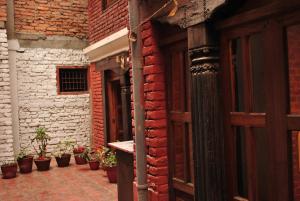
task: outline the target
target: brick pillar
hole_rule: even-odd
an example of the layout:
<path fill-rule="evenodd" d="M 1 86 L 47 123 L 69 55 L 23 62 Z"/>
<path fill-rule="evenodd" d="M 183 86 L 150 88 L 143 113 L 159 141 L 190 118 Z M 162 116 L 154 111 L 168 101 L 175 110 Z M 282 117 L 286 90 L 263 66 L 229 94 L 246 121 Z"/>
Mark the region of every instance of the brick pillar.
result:
<path fill-rule="evenodd" d="M 92 138 L 91 136 L 92 142 L 92 146 L 93 148 L 97 148 L 104 145 L 104 125 L 103 116 L 104 118 L 103 109 L 103 101 L 101 72 L 96 71 L 96 66 L 93 62 L 90 66 L 90 86 L 91 96 L 92 116 Z"/>
<path fill-rule="evenodd" d="M 142 25 L 142 30 L 144 69 L 144 89 L 145 111 L 145 126 L 146 144 L 148 148 L 147 152 L 149 196 L 149 201 L 168 201 L 168 169 L 167 146 L 167 133 L 166 126 L 167 128 L 166 111 L 165 77 L 164 68 L 161 59 L 161 54 L 159 51 L 155 35 L 155 31 L 151 23 L 149 22 Z"/>

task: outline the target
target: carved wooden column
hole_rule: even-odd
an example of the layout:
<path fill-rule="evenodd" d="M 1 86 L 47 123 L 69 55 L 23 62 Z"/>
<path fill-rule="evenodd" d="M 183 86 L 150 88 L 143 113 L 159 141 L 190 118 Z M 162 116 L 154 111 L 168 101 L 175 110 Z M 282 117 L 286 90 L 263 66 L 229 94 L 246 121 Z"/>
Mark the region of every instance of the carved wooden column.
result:
<path fill-rule="evenodd" d="M 218 82 L 219 64 L 219 49 L 213 35 L 215 34 L 206 23 L 202 23 L 195 26 L 188 28 L 188 32 L 189 52 L 191 61 L 192 87 L 192 109 L 194 162 L 195 172 L 195 201 L 224 201 L 224 175 L 223 136 L 221 126 L 221 122 L 222 114 L 220 110 L 220 98 Z"/>

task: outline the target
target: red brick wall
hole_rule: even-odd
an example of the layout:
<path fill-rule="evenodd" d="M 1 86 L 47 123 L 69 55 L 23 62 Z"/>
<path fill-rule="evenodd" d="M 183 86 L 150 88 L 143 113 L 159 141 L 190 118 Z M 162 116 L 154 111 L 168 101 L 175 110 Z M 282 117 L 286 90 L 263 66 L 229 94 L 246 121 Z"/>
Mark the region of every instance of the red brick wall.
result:
<path fill-rule="evenodd" d="M 0 21 L 6 21 L 6 16 L 7 18 L 6 11 L 6 0 L 0 0 Z"/>
<path fill-rule="evenodd" d="M 300 114 L 300 24 L 287 28 L 288 48 L 289 67 L 290 97 L 290 112 L 296 114 Z M 294 197 L 294 201 L 300 201 L 300 169 L 299 164 L 298 139 L 300 132 L 298 131 L 294 131 L 292 137 L 293 163 Z"/>
<path fill-rule="evenodd" d="M 37 33 L 49 35 L 58 35 L 75 37 L 82 38 L 86 38 L 87 36 L 88 25 L 87 22 L 87 12 L 88 0 L 37 0 L 33 1 L 23 0 L 14 0 L 15 8 L 15 24 L 16 32 L 25 33 Z"/>
<path fill-rule="evenodd" d="M 91 44 L 96 42 L 126 27 L 128 22 L 128 12 L 127 8 L 128 2 L 127 0 L 119 0 L 114 3 L 106 9 L 102 10 L 102 0 L 88 0 L 88 27 L 89 43 Z M 92 92 L 92 108 L 93 112 L 92 117 L 93 118 L 92 125 L 93 129 L 92 133 L 93 139 L 93 145 L 96 146 L 103 145 L 104 141 L 103 118 L 104 120 L 102 109 L 103 109 L 102 100 L 102 86 L 100 81 L 92 80 L 95 78 L 100 80 L 100 73 L 91 70 L 91 80 L 96 83 L 92 87 L 91 94 Z M 92 64 L 90 69 L 94 69 L 94 64 Z"/>
<path fill-rule="evenodd" d="M 114 3 L 106 9 L 102 11 L 102 1 L 100 0 L 89 0 L 88 11 L 88 16 L 89 28 L 88 32 L 89 36 L 89 42 L 92 44 L 126 27 L 127 27 L 128 21 L 128 0 L 119 0 Z"/>
<path fill-rule="evenodd" d="M 167 146 L 167 134 L 166 105 L 165 82 L 165 72 L 161 54 L 158 48 L 154 26 L 149 21 L 142 26 L 143 51 L 144 67 L 144 88 L 145 110 L 145 130 L 147 150 L 148 175 L 149 195 L 150 201 L 168 201 L 168 169 Z"/>
<path fill-rule="evenodd" d="M 95 68 L 95 64 L 91 64 L 90 67 L 90 85 L 92 108 L 92 147 L 95 148 L 99 148 L 99 147 L 104 145 L 104 135 L 103 116 L 103 109 L 102 88 L 102 84 L 101 73 L 96 71 Z"/>

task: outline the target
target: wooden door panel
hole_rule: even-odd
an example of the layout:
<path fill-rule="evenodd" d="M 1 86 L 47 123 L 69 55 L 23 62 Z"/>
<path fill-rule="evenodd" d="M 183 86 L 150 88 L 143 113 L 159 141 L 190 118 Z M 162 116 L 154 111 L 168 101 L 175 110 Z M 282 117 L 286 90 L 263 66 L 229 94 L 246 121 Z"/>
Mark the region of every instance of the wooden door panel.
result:
<path fill-rule="evenodd" d="M 109 123 L 108 121 L 109 137 L 108 142 L 115 142 L 117 139 L 117 130 L 116 113 L 116 103 L 114 90 L 113 86 L 111 82 L 109 82 L 107 83 L 108 107 L 108 115 Z"/>
<path fill-rule="evenodd" d="M 122 105 L 121 94 L 120 77 L 116 75 L 113 71 L 109 71 L 107 74 L 106 84 L 107 90 L 108 116 L 108 132 L 109 130 L 108 142 L 112 142 L 121 141 L 123 140 L 123 126 Z"/>
<path fill-rule="evenodd" d="M 229 196 L 229 200 L 266 201 L 265 186 L 264 179 L 267 174 L 263 169 L 269 166 L 264 162 L 268 160 L 262 152 L 264 147 L 267 149 L 268 142 L 264 140 L 267 136 L 265 131 L 266 123 L 266 101 L 265 70 L 263 54 L 261 51 L 263 47 L 262 36 L 261 22 L 253 27 L 251 26 L 227 32 L 235 34 L 224 34 L 222 40 L 222 46 L 229 48 L 222 54 L 224 65 L 223 76 L 224 86 L 223 91 L 225 95 L 226 120 L 225 121 L 226 133 L 225 131 L 226 140 L 225 149 L 226 147 L 227 169 Z M 228 80 L 232 80 L 228 84 Z"/>
<path fill-rule="evenodd" d="M 169 148 L 168 150 L 169 154 L 170 180 L 169 178 L 170 184 L 171 200 L 176 200 L 189 201 L 193 200 L 194 191 L 193 184 L 194 178 L 192 178 L 194 175 L 193 171 L 192 144 L 191 115 L 191 109 L 190 85 L 190 76 L 187 51 L 187 41 L 183 40 L 172 44 L 172 45 L 165 47 L 164 55 L 166 67 L 166 73 L 168 101 L 168 136 Z"/>

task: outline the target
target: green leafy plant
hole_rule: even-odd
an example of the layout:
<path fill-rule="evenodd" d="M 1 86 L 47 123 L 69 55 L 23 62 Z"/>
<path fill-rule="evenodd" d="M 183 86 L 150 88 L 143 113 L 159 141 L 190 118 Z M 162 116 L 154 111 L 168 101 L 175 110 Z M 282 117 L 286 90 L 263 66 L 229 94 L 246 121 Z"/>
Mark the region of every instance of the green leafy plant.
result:
<path fill-rule="evenodd" d="M 105 159 L 106 155 L 110 150 L 110 149 L 104 146 L 100 147 L 99 150 L 98 148 L 96 152 L 98 153 L 99 157 L 101 162 Z"/>
<path fill-rule="evenodd" d="M 76 142 L 70 139 L 67 139 L 63 141 L 59 141 L 59 142 L 56 147 L 55 151 L 53 153 L 54 156 L 57 157 L 61 157 L 65 154 L 71 154 L 75 143 Z"/>
<path fill-rule="evenodd" d="M 46 150 L 48 143 L 50 139 L 50 137 L 47 133 L 46 135 L 46 129 L 42 127 L 40 127 L 36 129 L 36 134 L 34 138 L 32 139 L 31 140 L 31 144 L 32 144 L 34 149 L 38 156 L 38 159 L 42 160 L 46 158 Z M 35 141 L 38 146 L 38 150 L 34 145 L 33 142 L 34 144 Z"/>
<path fill-rule="evenodd" d="M 88 148 L 87 147 L 81 155 L 80 153 L 80 156 L 88 161 L 99 161 L 101 160 L 101 156 L 99 152 L 97 151 L 92 151 L 92 150 Z"/>
<path fill-rule="evenodd" d="M 105 156 L 102 161 L 102 165 L 105 167 L 113 167 L 117 165 L 117 160 L 115 151 L 109 150 L 108 148 L 108 150 L 105 154 Z"/>
<path fill-rule="evenodd" d="M 16 156 L 16 158 L 17 160 L 21 160 L 31 155 L 29 151 L 28 150 L 28 146 L 24 146 L 26 147 L 21 147 L 19 152 Z"/>

